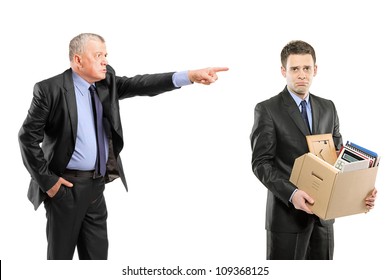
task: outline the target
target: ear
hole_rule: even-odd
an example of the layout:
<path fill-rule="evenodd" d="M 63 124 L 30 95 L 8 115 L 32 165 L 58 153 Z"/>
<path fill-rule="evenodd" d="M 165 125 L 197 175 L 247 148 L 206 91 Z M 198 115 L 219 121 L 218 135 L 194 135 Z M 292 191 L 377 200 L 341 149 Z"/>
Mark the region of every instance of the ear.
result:
<path fill-rule="evenodd" d="M 314 68 L 313 77 L 316 76 L 317 72 L 317 65 L 315 65 Z"/>
<path fill-rule="evenodd" d="M 80 68 L 82 68 L 82 59 L 80 55 L 76 54 L 75 54 L 73 58 L 73 63 L 79 67 Z"/>
<path fill-rule="evenodd" d="M 282 76 L 286 78 L 286 70 L 282 65 L 281 68 L 281 74 L 284 75 Z"/>

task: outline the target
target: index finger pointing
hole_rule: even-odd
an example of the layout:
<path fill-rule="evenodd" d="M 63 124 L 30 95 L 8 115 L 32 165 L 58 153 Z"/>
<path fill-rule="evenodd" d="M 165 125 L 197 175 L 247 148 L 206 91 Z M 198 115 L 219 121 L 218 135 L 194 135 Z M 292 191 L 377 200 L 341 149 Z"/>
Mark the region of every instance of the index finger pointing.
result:
<path fill-rule="evenodd" d="M 227 71 L 230 69 L 227 67 L 212 67 L 211 70 L 215 72 Z"/>

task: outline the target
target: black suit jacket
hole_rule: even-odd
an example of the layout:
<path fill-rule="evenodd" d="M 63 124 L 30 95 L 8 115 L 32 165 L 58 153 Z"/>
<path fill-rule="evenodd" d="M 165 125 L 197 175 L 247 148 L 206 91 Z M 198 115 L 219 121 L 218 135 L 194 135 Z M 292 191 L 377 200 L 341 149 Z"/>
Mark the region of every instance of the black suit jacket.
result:
<path fill-rule="evenodd" d="M 289 201 L 290 196 L 296 188 L 289 180 L 293 165 L 296 158 L 308 152 L 306 136 L 310 134 L 302 118 L 298 107 L 286 87 L 280 94 L 258 104 L 255 109 L 255 120 L 251 135 L 252 157 L 252 164 L 253 172 L 268 190 L 266 212 L 266 229 L 281 232 L 301 232 L 313 221 L 315 217 L 295 208 Z M 313 134 L 320 134 L 331 133 L 337 150 L 342 146 L 342 137 L 339 131 L 339 121 L 336 109 L 332 101 L 310 94 L 310 100 L 313 120 L 312 125 Z M 325 223 L 334 223 L 334 220 L 320 222 Z"/>
<path fill-rule="evenodd" d="M 36 209 L 47 196 L 46 192 L 56 183 L 66 167 L 74 151 L 77 132 L 77 113 L 75 91 L 72 76 L 72 70 L 68 69 L 64 73 L 37 83 L 34 88 L 33 99 L 26 118 L 19 132 L 19 141 L 23 162 L 31 176 L 28 197 Z M 123 135 L 118 100 L 136 96 L 152 96 L 175 89 L 172 80 L 173 73 L 146 75 L 140 75 L 130 78 L 116 76 L 113 67 L 107 66 L 106 78 L 96 83 L 97 91 L 103 106 L 104 116 L 104 123 L 109 139 L 109 153 L 106 180 L 108 182 L 120 177 L 127 191 L 127 186 L 119 154 L 123 147 Z"/>

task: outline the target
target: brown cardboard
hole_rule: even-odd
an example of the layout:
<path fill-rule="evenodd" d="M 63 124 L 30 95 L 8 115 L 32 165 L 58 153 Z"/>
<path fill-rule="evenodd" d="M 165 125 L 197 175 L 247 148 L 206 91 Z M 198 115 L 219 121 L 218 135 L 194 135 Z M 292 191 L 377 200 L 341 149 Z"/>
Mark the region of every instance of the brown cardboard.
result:
<path fill-rule="evenodd" d="M 304 191 L 312 197 L 315 201 L 313 205 L 309 205 L 309 208 L 319 217 L 325 220 L 345 216 L 367 212 L 365 203 L 365 199 L 374 188 L 378 167 L 375 167 L 347 172 L 342 172 L 330 164 L 311 153 L 307 153 L 296 159 L 293 168 L 290 178 L 290 181 L 300 189 Z"/>

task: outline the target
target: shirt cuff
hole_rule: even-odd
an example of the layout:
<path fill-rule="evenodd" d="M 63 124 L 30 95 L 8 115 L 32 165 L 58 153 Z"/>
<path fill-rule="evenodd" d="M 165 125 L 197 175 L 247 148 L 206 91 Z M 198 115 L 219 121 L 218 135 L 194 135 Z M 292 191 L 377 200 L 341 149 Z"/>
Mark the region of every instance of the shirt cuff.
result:
<path fill-rule="evenodd" d="M 296 193 L 298 189 L 295 189 L 291 195 L 289 199 L 289 202 L 292 203 L 292 199 L 295 193 Z"/>
<path fill-rule="evenodd" d="M 182 71 L 178 72 L 175 72 L 172 77 L 172 81 L 175 87 L 180 87 L 188 85 L 190 85 L 193 83 L 189 80 L 188 75 L 188 71 Z"/>

